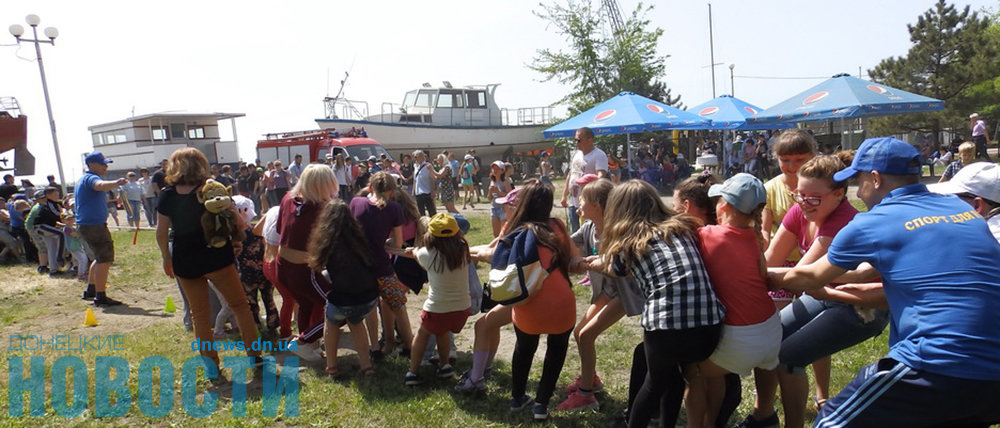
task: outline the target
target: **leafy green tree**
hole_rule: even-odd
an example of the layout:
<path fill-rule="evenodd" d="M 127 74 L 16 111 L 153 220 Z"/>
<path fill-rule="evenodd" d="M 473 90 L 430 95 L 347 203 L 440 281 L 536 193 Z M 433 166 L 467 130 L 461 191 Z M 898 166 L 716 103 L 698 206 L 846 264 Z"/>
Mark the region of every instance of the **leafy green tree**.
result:
<path fill-rule="evenodd" d="M 569 46 L 564 50 L 539 49 L 529 68 L 543 74 L 543 81 L 556 80 L 573 88 L 564 98 L 557 102 L 569 104 L 570 115 L 584 111 L 622 91 L 630 91 L 662 102 L 669 105 L 679 105 L 680 97 L 673 97 L 661 79 L 664 73 L 666 56 L 657 54 L 657 43 L 664 31 L 659 28 L 650 28 L 650 21 L 644 16 L 653 8 L 639 4 L 623 24 L 623 29 L 605 37 L 602 31 L 603 16 L 599 8 L 593 8 L 590 0 L 567 0 L 565 4 L 540 4 L 541 10 L 535 11 L 535 15 L 545 20 L 567 39 Z"/>
<path fill-rule="evenodd" d="M 991 31 L 991 18 L 971 11 L 968 5 L 961 10 L 941 0 L 919 17 L 915 24 L 907 25 L 912 45 L 906 56 L 885 59 L 868 73 L 873 80 L 891 86 L 944 101 L 947 109 L 936 112 L 891 116 L 871 120 L 869 129 L 876 134 L 885 134 L 900 131 L 914 131 L 932 134 L 934 143 L 938 142 L 939 131 L 949 128 L 961 129 L 967 126 L 969 113 L 980 109 L 986 101 L 994 104 L 1000 94 L 994 81 L 997 75 L 999 44 L 996 30 Z"/>

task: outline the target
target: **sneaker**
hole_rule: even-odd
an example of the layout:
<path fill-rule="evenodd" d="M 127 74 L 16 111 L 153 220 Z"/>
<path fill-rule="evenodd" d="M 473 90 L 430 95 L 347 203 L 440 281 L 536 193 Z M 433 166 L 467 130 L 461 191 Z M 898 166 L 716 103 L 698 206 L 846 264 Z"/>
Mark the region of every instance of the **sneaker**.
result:
<path fill-rule="evenodd" d="M 515 412 L 521 410 L 525 408 L 533 402 L 532 397 L 526 394 L 518 398 L 514 398 L 510 400 L 509 407 L 511 412 Z"/>
<path fill-rule="evenodd" d="M 99 298 L 94 298 L 94 305 L 99 307 L 102 306 L 115 306 L 122 305 L 122 302 L 113 299 L 109 297 L 104 297 L 103 299 Z"/>
<path fill-rule="evenodd" d="M 580 379 L 582 379 L 578 376 L 575 381 L 564 389 L 565 394 L 571 394 L 575 392 L 579 389 Z M 593 385 L 593 391 L 595 392 L 600 391 L 603 387 L 603 383 L 599 376 L 595 374 Z"/>
<path fill-rule="evenodd" d="M 776 412 L 763 420 L 757 421 L 759 420 L 754 419 L 752 415 L 748 415 L 745 419 L 731 428 L 779 428 L 779 420 Z"/>
<path fill-rule="evenodd" d="M 592 409 L 596 409 L 600 406 L 593 393 L 585 395 L 577 391 L 575 391 L 569 395 L 565 401 L 557 405 L 556 409 L 560 411 L 572 411 Z"/>
<path fill-rule="evenodd" d="M 313 362 L 319 361 L 323 359 L 322 355 L 319 353 L 315 344 L 304 343 L 299 341 L 299 338 L 295 338 L 289 343 L 288 349 L 291 349 L 294 354 L 306 361 Z M 290 345 L 294 342 L 295 346 Z"/>
<path fill-rule="evenodd" d="M 421 384 L 425 381 L 417 374 L 407 372 L 404 378 L 404 386 L 416 386 Z"/>
<path fill-rule="evenodd" d="M 547 406 L 536 402 L 532 407 L 532 412 L 534 420 L 539 421 L 544 421 L 548 419 L 548 413 Z"/>
<path fill-rule="evenodd" d="M 436 376 L 440 378 L 453 378 L 455 375 L 455 370 L 453 366 L 448 364 L 436 370 Z"/>
<path fill-rule="evenodd" d="M 96 294 L 97 293 L 84 291 L 82 295 L 82 300 L 85 300 L 92 301 L 96 298 Z"/>
<path fill-rule="evenodd" d="M 80 282 L 86 282 L 88 279 L 89 278 L 85 275 L 78 275 L 77 277 L 77 281 Z"/>
<path fill-rule="evenodd" d="M 38 273 L 41 274 L 47 274 L 50 272 L 48 267 L 46 266 L 39 266 L 37 270 Z"/>
<path fill-rule="evenodd" d="M 485 384 L 485 379 L 480 379 L 477 381 L 472 380 L 469 375 L 471 371 L 466 371 L 462 376 L 458 384 L 454 388 L 455 391 L 465 393 L 470 393 L 485 392 L 487 388 Z"/>

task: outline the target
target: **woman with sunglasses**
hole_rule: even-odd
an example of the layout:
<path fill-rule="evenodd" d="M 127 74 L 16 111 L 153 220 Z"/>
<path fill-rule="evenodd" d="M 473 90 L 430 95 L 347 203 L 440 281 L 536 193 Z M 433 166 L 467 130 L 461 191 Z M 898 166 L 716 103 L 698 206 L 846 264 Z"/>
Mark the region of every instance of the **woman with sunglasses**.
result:
<path fill-rule="evenodd" d="M 758 396 L 754 413 L 743 422 L 747 426 L 775 425 L 777 420 L 773 407 L 777 383 L 781 386 L 786 427 L 801 427 L 804 423 L 804 413 L 808 391 L 808 379 L 804 371 L 806 366 L 879 334 L 884 328 L 888 320 L 887 311 L 878 311 L 838 302 L 838 293 L 829 287 L 801 297 L 780 311 L 783 333 L 777 376 L 757 372 Z M 824 155 L 808 160 L 798 171 L 794 198 L 796 203 L 786 213 L 778 230 L 765 252 L 765 258 L 769 267 L 781 267 L 791 252 L 798 251 L 801 257 L 797 264 L 809 264 L 823 257 L 837 232 L 847 224 L 858 212 L 846 199 L 847 182 L 834 182 L 833 175 L 845 166 L 838 156 Z M 817 379 L 816 407 L 821 407 L 828 397 L 829 379 L 828 375 Z M 760 388 L 761 382 L 769 387 Z"/>

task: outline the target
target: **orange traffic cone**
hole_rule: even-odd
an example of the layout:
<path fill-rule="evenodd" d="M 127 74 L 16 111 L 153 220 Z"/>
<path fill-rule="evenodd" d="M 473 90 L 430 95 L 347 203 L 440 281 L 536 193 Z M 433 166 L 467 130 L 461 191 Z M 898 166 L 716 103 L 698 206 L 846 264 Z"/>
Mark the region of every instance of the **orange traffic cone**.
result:
<path fill-rule="evenodd" d="M 90 327 L 99 325 L 94 313 L 91 308 L 87 308 L 85 316 L 84 325 Z"/>

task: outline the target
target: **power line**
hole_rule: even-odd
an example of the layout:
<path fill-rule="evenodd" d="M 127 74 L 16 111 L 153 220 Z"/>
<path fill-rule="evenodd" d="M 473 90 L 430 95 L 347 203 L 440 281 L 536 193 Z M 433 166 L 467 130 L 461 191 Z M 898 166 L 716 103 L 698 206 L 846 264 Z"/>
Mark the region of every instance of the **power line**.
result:
<path fill-rule="evenodd" d="M 755 76 L 739 75 L 735 75 L 736 78 L 750 79 L 773 80 L 822 80 L 829 79 L 830 76 L 813 77 L 803 76 Z"/>

